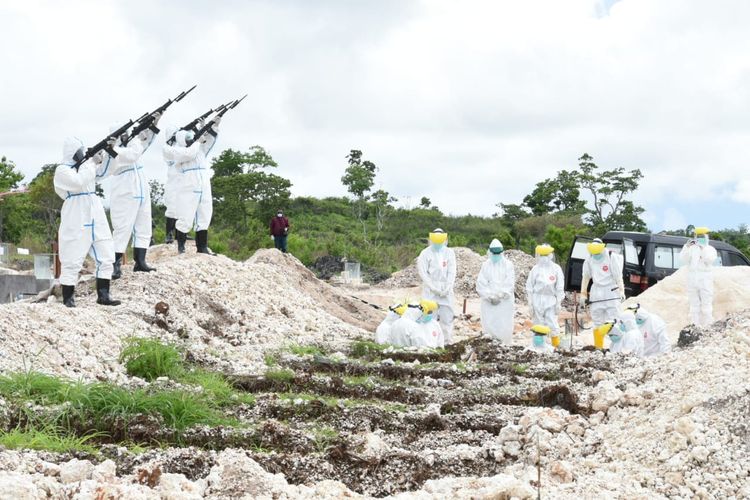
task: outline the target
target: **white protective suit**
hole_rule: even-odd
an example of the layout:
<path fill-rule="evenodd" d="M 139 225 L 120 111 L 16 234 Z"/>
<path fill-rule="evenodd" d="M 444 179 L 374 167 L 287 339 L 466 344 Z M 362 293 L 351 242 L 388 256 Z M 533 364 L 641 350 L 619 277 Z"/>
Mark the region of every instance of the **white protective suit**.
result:
<path fill-rule="evenodd" d="M 612 329 L 617 329 L 617 333 L 621 336 L 619 340 L 611 342 L 609 349 L 611 353 L 633 354 L 639 357 L 644 357 L 644 341 L 643 336 L 636 323 L 635 316 L 631 313 L 620 315 L 619 320 Z"/>
<path fill-rule="evenodd" d="M 174 154 L 174 150 L 172 146 L 165 144 L 162 154 L 167 167 L 167 178 L 164 187 L 164 203 L 166 208 L 165 217 L 177 219 L 177 210 L 176 199 L 178 187 L 178 182 L 180 175 L 175 167 Z M 175 135 L 178 129 L 175 125 L 171 125 L 165 128 L 166 139 L 168 139 Z"/>
<path fill-rule="evenodd" d="M 714 293 L 713 276 L 713 269 L 718 260 L 717 251 L 711 246 L 688 242 L 683 248 L 680 254 L 680 263 L 688 268 L 687 286 L 690 311 L 690 319 L 694 325 L 707 326 L 713 322 L 713 297 Z"/>
<path fill-rule="evenodd" d="M 412 339 L 411 346 L 418 347 L 443 348 L 445 344 L 443 331 L 439 322 L 433 318 L 429 321 L 425 323 L 417 321 L 417 323 L 420 329 L 419 333 L 416 337 Z"/>
<path fill-rule="evenodd" d="M 176 229 L 183 233 L 188 233 L 193 227 L 197 231 L 207 230 L 210 224 L 212 215 L 211 171 L 207 163 L 207 157 L 216 142 L 216 138 L 207 133 L 189 147 L 185 147 L 187 131 L 182 130 L 176 133 L 175 146 L 165 146 L 164 157 L 170 157 L 174 162 L 174 166 L 180 177 L 177 183 L 176 197 L 175 197 L 177 217 Z M 206 142 L 201 141 L 205 138 Z"/>
<path fill-rule="evenodd" d="M 541 354 L 551 354 L 555 353 L 555 348 L 545 339 L 544 345 L 538 346 L 534 344 L 532 338 L 532 343 L 525 349 Z"/>
<path fill-rule="evenodd" d="M 548 326 L 551 330 L 551 336 L 559 336 L 559 327 L 558 316 L 564 296 L 564 277 L 561 267 L 552 260 L 551 256 L 537 256 L 537 263 L 529 273 L 526 284 L 526 290 L 532 314 L 532 323 Z"/>
<path fill-rule="evenodd" d="M 132 236 L 133 248 L 149 248 L 152 234 L 151 202 L 148 181 L 143 172 L 143 166 L 138 161 L 154 140 L 155 135 L 151 130 L 143 131 L 144 139 L 137 137 L 130 141 L 127 146 L 117 146 L 113 149 L 119 154 L 114 158 L 108 156 L 102 172 L 97 176 L 99 181 L 107 177 L 111 177 L 110 206 L 110 215 L 112 226 L 115 253 L 124 253 Z M 111 126 L 110 132 L 116 130 L 120 125 Z"/>
<path fill-rule="evenodd" d="M 480 314 L 483 332 L 504 344 L 512 345 L 514 302 L 515 273 L 513 263 L 504 256 L 497 262 L 493 262 L 489 257 L 482 265 L 476 284 L 476 290 L 481 299 Z M 499 300 L 497 304 L 491 303 L 496 295 Z"/>
<path fill-rule="evenodd" d="M 445 344 L 449 344 L 452 340 L 454 314 L 453 305 L 455 299 L 453 289 L 456 277 L 456 260 L 454 251 L 444 245 L 437 252 L 431 244 L 421 252 L 417 261 L 418 271 L 423 284 L 422 298 L 436 302 L 439 306 L 438 312 L 438 319 L 444 335 Z"/>
<path fill-rule="evenodd" d="M 395 312 L 389 310 L 385 318 L 379 325 L 376 330 L 375 335 L 375 342 L 381 344 L 386 344 L 391 343 L 391 330 L 393 325 L 401 316 Z"/>
<path fill-rule="evenodd" d="M 391 328 L 391 343 L 396 346 L 406 347 L 414 344 L 414 339 L 418 338 L 422 332 L 421 326 L 416 320 L 421 317 L 422 311 L 417 307 L 410 306 L 404 314 L 394 322 Z"/>
<path fill-rule="evenodd" d="M 636 314 L 636 319 L 638 323 L 638 327 L 643 336 L 644 344 L 643 357 L 649 357 L 671 352 L 671 343 L 667 335 L 666 324 L 660 316 L 649 312 L 642 308 L 639 308 Z"/>
<path fill-rule="evenodd" d="M 96 264 L 95 277 L 109 280 L 113 271 L 114 247 L 110 229 L 100 197 L 95 194 L 97 172 L 94 161 L 90 160 L 81 165 L 77 172 L 74 167 L 73 155 L 83 144 L 78 138 L 66 138 L 64 142 L 62 162 L 56 168 L 53 181 L 55 191 L 64 201 L 61 211 L 61 217 L 58 235 L 61 266 L 60 285 L 75 286 L 78 280 L 78 275 L 87 254 L 91 255 Z"/>
<path fill-rule="evenodd" d="M 623 274 L 623 262 L 621 257 L 617 254 L 606 249 L 602 252 L 603 258 L 599 260 L 595 259 L 593 255 L 589 255 L 583 263 L 582 281 L 583 285 L 593 281 L 589 295 L 590 305 L 590 313 L 595 326 L 601 325 L 616 318 L 620 312 L 621 296 L 624 292 Z"/>

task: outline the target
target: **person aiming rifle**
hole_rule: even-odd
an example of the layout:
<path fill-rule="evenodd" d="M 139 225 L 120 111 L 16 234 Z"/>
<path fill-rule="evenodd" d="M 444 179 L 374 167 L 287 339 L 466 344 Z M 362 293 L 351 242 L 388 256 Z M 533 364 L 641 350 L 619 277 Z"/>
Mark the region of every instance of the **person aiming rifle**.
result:
<path fill-rule="evenodd" d="M 196 252 L 208 254 L 208 229 L 212 215 L 212 197 L 210 175 L 206 158 L 217 141 L 218 127 L 224 114 L 238 105 L 246 96 L 222 107 L 202 126 L 195 133 L 191 130 L 180 130 L 175 133 L 174 145 L 164 145 L 164 159 L 172 163 L 178 177 L 175 201 L 177 220 L 175 226 L 178 253 L 184 253 L 188 232 L 194 228 L 196 232 Z"/>

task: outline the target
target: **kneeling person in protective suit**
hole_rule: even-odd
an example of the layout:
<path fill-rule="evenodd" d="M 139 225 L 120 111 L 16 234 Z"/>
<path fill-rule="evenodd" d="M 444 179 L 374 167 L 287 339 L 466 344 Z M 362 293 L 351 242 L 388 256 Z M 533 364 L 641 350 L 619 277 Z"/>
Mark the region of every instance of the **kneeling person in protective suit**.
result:
<path fill-rule="evenodd" d="M 666 325 L 662 318 L 656 314 L 648 311 L 639 304 L 635 304 L 628 307 L 627 309 L 635 314 L 636 323 L 643 336 L 644 347 L 643 352 L 643 357 L 651 357 L 670 352 L 671 350 L 671 343 L 667 335 Z"/>
<path fill-rule="evenodd" d="M 414 303 L 409 303 L 406 310 L 392 325 L 390 335 L 391 343 L 396 346 L 405 347 L 413 345 L 413 340 L 419 336 L 422 330 L 417 320 L 421 318 L 422 314 L 422 310 L 418 304 Z"/>
<path fill-rule="evenodd" d="M 391 343 L 391 331 L 394 323 L 403 316 L 408 307 L 406 303 L 397 303 L 388 307 L 389 311 L 384 319 L 377 328 L 375 334 L 375 342 L 381 344 L 386 344 Z"/>
<path fill-rule="evenodd" d="M 550 354 L 555 352 L 553 346 L 547 342 L 551 329 L 547 326 L 539 324 L 532 326 L 531 331 L 533 335 L 532 340 L 532 344 L 526 349 L 542 354 Z"/>
<path fill-rule="evenodd" d="M 481 306 L 480 313 L 483 332 L 495 339 L 505 344 L 512 344 L 514 303 L 515 272 L 512 262 L 503 256 L 503 246 L 499 240 L 493 239 L 488 249 L 489 258 L 483 262 L 476 284 L 476 290 L 481 299 Z"/>
<path fill-rule="evenodd" d="M 619 255 L 611 251 L 607 251 L 604 243 L 600 239 L 596 239 L 587 245 L 589 255 L 583 263 L 581 290 L 579 299 L 581 307 L 589 306 L 592 319 L 595 327 L 617 318 L 620 311 L 620 303 L 625 300 L 623 276 L 623 262 Z M 588 284 L 593 281 L 590 297 L 588 291 Z"/>
<path fill-rule="evenodd" d="M 443 348 L 445 344 L 443 332 L 439 323 L 434 316 L 438 309 L 438 304 L 431 300 L 422 299 L 419 304 L 422 315 L 416 321 L 420 328 L 420 333 L 412 341 L 410 345 L 416 347 Z"/>
<path fill-rule="evenodd" d="M 453 308 L 454 300 L 454 294 L 453 289 L 456 277 L 456 259 L 453 250 L 447 247 L 447 241 L 448 235 L 442 229 L 438 228 L 429 234 L 430 245 L 422 250 L 417 260 L 418 271 L 423 283 L 422 298 L 438 303 L 438 319 L 445 337 L 445 344 L 452 342 L 452 337 L 454 314 Z"/>
<path fill-rule="evenodd" d="M 564 296 L 564 277 L 561 267 L 553 261 L 554 248 L 547 244 L 536 246 L 536 264 L 529 273 L 526 284 L 526 290 L 533 323 L 545 325 L 550 327 L 553 346 L 559 345 L 559 331 L 558 314 L 560 313 Z"/>
<path fill-rule="evenodd" d="M 115 158 L 108 157 L 102 173 L 97 175 L 99 182 L 107 177 L 111 177 L 110 208 L 110 218 L 112 222 L 115 257 L 112 279 L 119 279 L 121 275 L 121 263 L 129 242 L 132 237 L 134 268 L 134 272 L 149 272 L 157 270 L 146 263 L 146 254 L 151 241 L 152 227 L 150 189 L 139 160 L 154 140 L 156 133 L 146 129 L 124 146 L 121 139 L 114 149 L 118 154 Z M 109 128 L 111 132 L 120 128 L 121 124 L 116 124 Z M 153 125 L 158 123 L 158 114 Z"/>
<path fill-rule="evenodd" d="M 644 345 L 643 336 L 637 326 L 634 313 L 627 311 L 619 315 L 618 319 L 605 323 L 605 329 L 608 325 L 608 330 L 607 335 L 610 341 L 609 351 L 612 353 L 633 354 L 639 357 L 643 357 Z"/>
<path fill-rule="evenodd" d="M 58 234 L 61 269 L 60 282 L 62 289 L 64 306 L 75 307 L 74 294 L 79 272 L 88 253 L 96 263 L 95 271 L 97 294 L 97 303 L 103 305 L 119 305 L 120 301 L 112 299 L 109 292 L 114 259 L 114 247 L 110 229 L 101 200 L 96 194 L 96 163 L 101 167 L 103 159 L 101 154 L 81 165 L 78 169 L 74 168 L 75 163 L 85 156 L 85 147 L 78 138 L 68 138 L 64 141 L 62 162 L 56 167 L 53 181 L 55 192 L 64 200 L 62 208 Z"/>
<path fill-rule="evenodd" d="M 210 134 L 205 134 L 198 140 L 187 146 L 188 142 L 192 141 L 193 133 L 189 131 L 181 130 L 175 134 L 175 146 L 165 146 L 164 156 L 174 161 L 174 167 L 181 177 L 177 184 L 176 205 L 177 218 L 176 227 L 176 239 L 178 243 L 178 253 L 184 253 L 187 234 L 194 227 L 196 231 L 196 248 L 198 253 L 209 253 L 207 244 L 208 238 L 208 229 L 212 216 L 211 171 L 207 164 L 207 157 L 216 142 L 216 137 Z M 216 118 L 213 126 L 214 132 L 218 131 L 219 118 Z"/>

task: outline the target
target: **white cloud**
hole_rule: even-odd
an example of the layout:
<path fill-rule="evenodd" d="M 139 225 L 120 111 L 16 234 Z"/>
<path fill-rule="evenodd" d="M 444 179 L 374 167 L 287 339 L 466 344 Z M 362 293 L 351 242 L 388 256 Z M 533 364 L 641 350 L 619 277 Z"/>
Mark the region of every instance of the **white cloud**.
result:
<path fill-rule="evenodd" d="M 93 143 L 114 121 L 136 116 L 196 82 L 199 86 L 190 97 L 170 110 L 165 120 L 179 124 L 227 99 L 249 92 L 249 98 L 224 121 L 219 148 L 245 148 L 257 143 L 267 147 L 281 165 L 280 174 L 292 178 L 295 194 L 336 195 L 345 193 L 339 182 L 349 148 L 359 148 L 380 167 L 379 182 L 397 196 L 417 200 L 425 194 L 439 207 L 455 213 L 493 213 L 495 202 L 519 202 L 535 183 L 563 168 L 574 168 L 581 153 L 589 152 L 602 167 L 641 168 L 646 177 L 636 199 L 645 206 L 673 198 L 676 204 L 695 200 L 696 189 L 706 203 L 728 194 L 736 200 L 750 201 L 750 187 L 743 185 L 750 150 L 749 112 L 750 40 L 746 35 L 750 4 L 744 1 L 624 0 L 451 1 L 445 0 L 357 2 L 336 1 L 222 2 L 73 1 L 63 3 L 48 1 L 4 2 L 0 5 L 6 43 L 1 48 L 0 153 L 12 158 L 30 178 L 42 164 L 57 161 L 63 137 L 74 133 Z M 150 176 L 165 178 L 157 146 L 143 158 Z"/>

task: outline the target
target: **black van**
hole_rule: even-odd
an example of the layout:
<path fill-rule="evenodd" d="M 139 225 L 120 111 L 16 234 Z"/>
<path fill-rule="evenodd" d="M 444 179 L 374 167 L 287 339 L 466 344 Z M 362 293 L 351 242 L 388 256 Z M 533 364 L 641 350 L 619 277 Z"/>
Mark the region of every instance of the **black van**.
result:
<path fill-rule="evenodd" d="M 605 234 L 602 240 L 606 245 L 607 249 L 615 251 L 624 257 L 624 281 L 626 296 L 635 296 L 674 272 L 679 268 L 678 260 L 680 251 L 689 238 L 636 232 L 611 231 Z M 593 240 L 587 237 L 576 236 L 565 270 L 566 291 L 580 291 L 583 262 L 588 255 L 586 245 Z M 710 241 L 710 245 L 716 248 L 722 266 L 750 265 L 750 260 L 732 245 L 719 241 Z"/>

